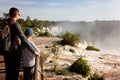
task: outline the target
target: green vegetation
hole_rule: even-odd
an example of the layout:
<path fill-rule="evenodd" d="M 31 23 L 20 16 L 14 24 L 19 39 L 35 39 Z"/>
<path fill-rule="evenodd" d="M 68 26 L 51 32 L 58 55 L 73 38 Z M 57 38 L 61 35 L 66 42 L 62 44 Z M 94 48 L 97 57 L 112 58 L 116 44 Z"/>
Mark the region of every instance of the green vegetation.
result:
<path fill-rule="evenodd" d="M 101 51 L 93 46 L 87 46 L 86 50 L 98 51 Z"/>
<path fill-rule="evenodd" d="M 99 73 L 95 73 L 89 77 L 88 80 L 105 80 L 104 76 L 102 75 L 97 74 Z"/>
<path fill-rule="evenodd" d="M 57 70 L 54 72 L 58 75 L 71 75 L 72 73 L 66 70 Z"/>
<path fill-rule="evenodd" d="M 51 36 L 51 35 L 47 29 L 46 28 L 45 32 L 41 32 L 40 31 L 39 36 Z"/>
<path fill-rule="evenodd" d="M 58 65 L 57 60 L 59 57 L 59 52 L 60 54 L 59 49 L 60 48 L 56 45 L 54 45 L 51 49 L 51 53 L 55 54 L 54 55 L 52 59 L 54 59 L 49 62 L 53 63 L 53 67 L 54 66 L 52 71 L 56 71 L 57 65 Z"/>
<path fill-rule="evenodd" d="M 48 52 L 46 53 L 41 53 L 42 63 L 44 63 L 50 55 Z"/>
<path fill-rule="evenodd" d="M 91 70 L 89 65 L 88 65 L 87 61 L 82 58 L 80 58 L 71 65 L 69 70 L 72 72 L 75 72 L 82 75 L 84 77 L 88 76 L 89 75 Z"/>
<path fill-rule="evenodd" d="M 79 36 L 78 34 L 73 34 L 69 32 L 66 33 L 62 36 L 63 40 L 62 39 L 61 44 L 66 45 L 76 46 L 76 43 L 77 45 L 80 41 Z"/>

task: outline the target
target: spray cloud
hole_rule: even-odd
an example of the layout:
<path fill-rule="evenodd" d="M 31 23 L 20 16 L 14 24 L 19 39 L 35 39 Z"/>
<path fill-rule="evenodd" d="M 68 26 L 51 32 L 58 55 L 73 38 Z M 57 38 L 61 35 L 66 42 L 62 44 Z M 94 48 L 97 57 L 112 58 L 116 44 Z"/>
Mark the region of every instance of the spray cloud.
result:
<path fill-rule="evenodd" d="M 87 43 L 92 42 L 93 45 L 99 48 L 104 51 L 109 51 L 113 52 L 111 51 L 116 52 L 120 50 L 119 44 L 120 46 L 120 34 L 119 36 L 120 30 L 120 21 L 116 21 L 112 20 L 114 21 L 98 21 L 88 22 L 82 21 L 76 22 L 66 21 L 62 21 L 57 23 L 57 26 L 61 28 L 61 32 L 66 32 L 79 33 L 80 35 L 80 41 L 86 41 L 89 42 Z"/>

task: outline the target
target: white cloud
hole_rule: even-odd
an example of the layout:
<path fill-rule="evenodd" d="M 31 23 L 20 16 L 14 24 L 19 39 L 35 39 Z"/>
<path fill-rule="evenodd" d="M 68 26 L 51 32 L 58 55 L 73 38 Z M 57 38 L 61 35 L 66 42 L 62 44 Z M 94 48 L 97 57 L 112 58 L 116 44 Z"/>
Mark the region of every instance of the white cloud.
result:
<path fill-rule="evenodd" d="M 34 19 L 35 18 L 41 19 L 56 20 L 72 20 L 76 21 L 77 20 L 87 20 L 89 21 L 98 19 L 99 21 L 99 19 L 103 20 L 116 19 L 120 19 L 120 9 L 119 11 L 120 4 L 120 0 L 86 0 L 81 2 L 78 0 L 75 2 L 71 3 L 64 1 L 64 4 L 62 0 L 62 2 L 57 1 L 59 2 L 54 2 L 50 1 L 46 2 L 35 0 L 19 0 L 21 1 L 17 0 L 1 0 L 0 3 L 0 17 L 3 11 L 4 12 L 8 12 L 9 8 L 14 6 L 18 8 L 19 10 L 20 8 L 21 16 L 22 18 L 26 18 L 26 16 L 29 16 Z"/>
<path fill-rule="evenodd" d="M 47 5 L 52 6 L 66 6 L 68 4 L 62 3 L 47 3 Z"/>

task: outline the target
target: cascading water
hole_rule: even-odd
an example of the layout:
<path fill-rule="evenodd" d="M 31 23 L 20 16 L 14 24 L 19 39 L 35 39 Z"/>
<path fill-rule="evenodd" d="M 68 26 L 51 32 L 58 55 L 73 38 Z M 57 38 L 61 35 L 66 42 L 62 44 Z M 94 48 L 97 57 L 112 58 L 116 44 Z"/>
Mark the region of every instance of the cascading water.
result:
<path fill-rule="evenodd" d="M 106 51 L 114 52 L 118 52 L 120 49 L 119 44 L 120 46 L 120 21 L 102 21 L 86 22 L 84 21 L 78 22 L 62 21 L 63 22 L 58 22 L 56 26 L 55 27 L 51 27 L 50 32 L 54 35 L 58 35 L 62 33 L 62 32 L 66 32 L 79 33 L 80 35 L 80 41 L 82 42 L 86 41 L 87 43 L 91 42 L 93 45 L 101 50 Z"/>

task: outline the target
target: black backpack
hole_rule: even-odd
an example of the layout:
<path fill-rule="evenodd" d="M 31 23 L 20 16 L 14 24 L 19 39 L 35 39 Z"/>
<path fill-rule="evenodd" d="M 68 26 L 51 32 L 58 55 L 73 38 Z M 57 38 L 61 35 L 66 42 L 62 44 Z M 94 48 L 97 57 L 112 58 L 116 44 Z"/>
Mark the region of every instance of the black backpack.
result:
<path fill-rule="evenodd" d="M 10 28 L 8 22 L 5 20 L 0 26 L 0 55 L 4 55 L 5 50 L 6 51 L 9 51 L 11 44 L 11 39 Z"/>

